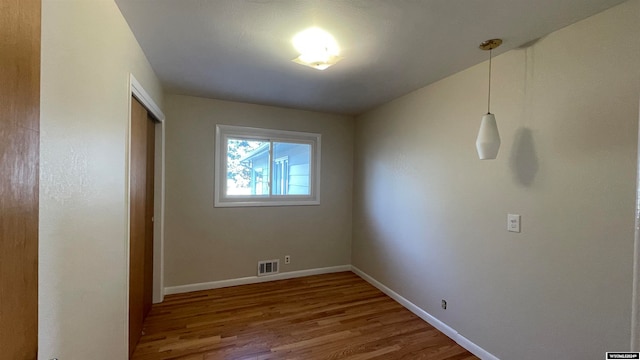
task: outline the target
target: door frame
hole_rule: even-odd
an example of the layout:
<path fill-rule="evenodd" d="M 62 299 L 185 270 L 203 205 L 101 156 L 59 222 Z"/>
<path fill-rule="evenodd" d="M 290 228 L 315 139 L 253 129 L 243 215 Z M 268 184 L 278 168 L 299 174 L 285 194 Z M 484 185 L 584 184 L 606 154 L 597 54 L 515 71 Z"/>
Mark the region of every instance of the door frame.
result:
<path fill-rule="evenodd" d="M 154 259 L 153 282 L 153 303 L 159 303 L 163 301 L 164 297 L 164 238 L 165 204 L 165 115 L 149 94 L 136 79 L 133 74 L 130 74 L 130 83 L 131 95 L 135 97 L 149 112 L 157 122 L 155 126 L 155 165 L 154 178 L 159 181 L 155 181 L 154 190 Z M 129 131 L 131 127 L 131 96 L 129 96 Z M 130 171 L 130 153 L 128 159 L 127 171 Z M 128 181 L 130 183 L 130 172 L 127 173 Z M 131 140 L 129 132 L 128 136 L 129 146 Z"/>
<path fill-rule="evenodd" d="M 161 303 L 164 299 L 164 234 L 165 212 L 165 115 L 150 95 L 133 74 L 129 74 L 128 113 L 128 124 L 126 162 L 126 248 L 126 296 L 125 301 L 127 320 L 129 319 L 129 295 L 130 259 L 130 197 L 131 175 L 131 100 L 133 96 L 144 106 L 152 117 L 157 121 L 155 125 L 155 150 L 154 189 L 154 209 L 153 280 L 153 303 Z M 125 341 L 128 345 L 129 333 L 129 325 L 126 321 Z"/>
<path fill-rule="evenodd" d="M 631 351 L 635 352 L 640 351 L 640 102 L 639 100 L 638 123 L 639 125 L 637 163 L 636 193 L 635 220 L 634 249 L 633 278 L 631 327 Z"/>

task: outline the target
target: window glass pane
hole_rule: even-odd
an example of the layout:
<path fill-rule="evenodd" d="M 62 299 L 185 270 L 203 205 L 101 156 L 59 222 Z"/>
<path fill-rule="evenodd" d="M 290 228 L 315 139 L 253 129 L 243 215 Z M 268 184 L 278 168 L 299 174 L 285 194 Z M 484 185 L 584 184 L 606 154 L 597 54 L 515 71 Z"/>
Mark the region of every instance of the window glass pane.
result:
<path fill-rule="evenodd" d="M 227 162 L 226 195 L 269 195 L 269 168 L 270 142 L 257 140 L 228 138 L 227 141 Z"/>
<path fill-rule="evenodd" d="M 319 192 L 320 172 L 318 160 L 321 152 L 321 134 L 270 129 L 264 129 L 216 124 L 214 206 L 219 207 L 254 206 L 320 205 Z"/>
<path fill-rule="evenodd" d="M 311 144 L 306 144 L 283 142 L 273 142 L 272 182 L 273 188 L 273 195 L 311 195 L 310 170 L 311 148 Z"/>

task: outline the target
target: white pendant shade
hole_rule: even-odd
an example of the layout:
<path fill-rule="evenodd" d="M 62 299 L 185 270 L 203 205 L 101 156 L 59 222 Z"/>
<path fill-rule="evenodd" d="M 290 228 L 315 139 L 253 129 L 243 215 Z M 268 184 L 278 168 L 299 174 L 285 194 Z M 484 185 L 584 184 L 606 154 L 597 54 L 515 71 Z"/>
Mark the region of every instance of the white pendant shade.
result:
<path fill-rule="evenodd" d="M 478 155 L 481 160 L 496 159 L 499 149 L 501 143 L 496 121 L 494 114 L 489 113 L 483 116 L 477 138 L 476 144 Z"/>

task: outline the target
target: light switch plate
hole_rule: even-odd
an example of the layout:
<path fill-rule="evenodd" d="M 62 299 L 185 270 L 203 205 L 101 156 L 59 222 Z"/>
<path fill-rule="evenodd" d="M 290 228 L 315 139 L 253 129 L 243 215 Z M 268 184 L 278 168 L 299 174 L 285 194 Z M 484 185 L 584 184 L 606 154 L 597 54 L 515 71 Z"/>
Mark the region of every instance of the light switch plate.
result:
<path fill-rule="evenodd" d="M 521 232 L 521 228 L 520 224 L 521 216 L 517 214 L 508 214 L 507 225 L 507 230 L 511 232 L 515 232 L 519 233 Z"/>

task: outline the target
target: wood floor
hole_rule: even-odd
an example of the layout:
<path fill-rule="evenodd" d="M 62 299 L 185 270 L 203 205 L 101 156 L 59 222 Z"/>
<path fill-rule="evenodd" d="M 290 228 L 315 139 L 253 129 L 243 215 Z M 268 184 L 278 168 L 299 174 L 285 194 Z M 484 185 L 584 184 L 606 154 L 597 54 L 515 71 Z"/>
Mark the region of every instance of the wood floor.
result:
<path fill-rule="evenodd" d="M 224 359 L 245 360 L 290 359 L 312 360 L 316 359 L 383 360 L 410 359 L 459 360 L 478 359 L 453 341 L 351 272 L 330 274 L 167 296 L 162 304 L 154 305 L 144 324 L 144 333 L 134 353 L 133 360 L 177 359 L 202 360 Z"/>

